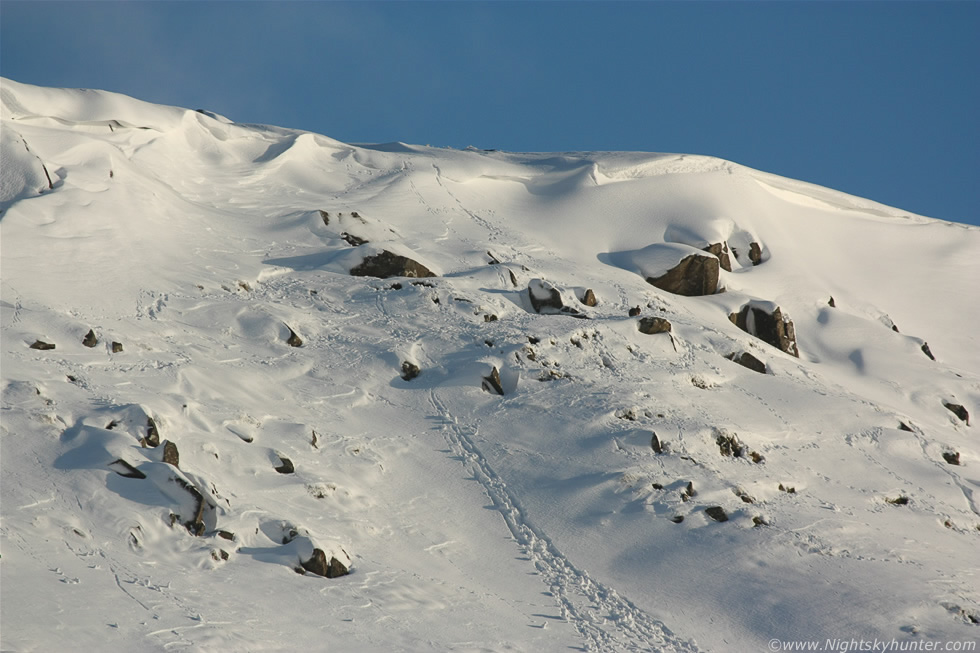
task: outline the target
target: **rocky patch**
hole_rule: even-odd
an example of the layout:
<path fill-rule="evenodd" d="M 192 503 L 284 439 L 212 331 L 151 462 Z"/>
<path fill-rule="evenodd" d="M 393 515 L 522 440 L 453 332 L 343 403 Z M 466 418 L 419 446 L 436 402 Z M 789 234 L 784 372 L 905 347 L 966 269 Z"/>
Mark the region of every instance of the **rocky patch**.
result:
<path fill-rule="evenodd" d="M 410 258 L 384 250 L 381 253 L 367 257 L 358 265 L 350 269 L 350 275 L 355 276 L 366 276 L 382 278 L 397 277 L 408 277 L 412 278 L 435 277 L 434 273 L 422 264 Z"/>

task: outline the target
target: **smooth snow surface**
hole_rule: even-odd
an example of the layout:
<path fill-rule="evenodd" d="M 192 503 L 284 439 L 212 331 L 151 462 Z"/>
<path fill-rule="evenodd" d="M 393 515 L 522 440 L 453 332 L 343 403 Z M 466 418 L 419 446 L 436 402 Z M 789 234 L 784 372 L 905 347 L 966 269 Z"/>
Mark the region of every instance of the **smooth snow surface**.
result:
<path fill-rule="evenodd" d="M 152 105 L 112 93 L 41 88 L 2 80 L 2 155 L 2 649 L 14 651 L 754 651 L 773 639 L 976 640 L 980 611 L 980 439 L 943 402 L 980 414 L 980 229 L 919 216 L 709 157 L 639 153 L 522 154 L 403 145 L 350 145 L 308 132 L 236 123 L 213 114 Z M 645 283 L 684 256 L 721 241 L 731 248 L 732 272 L 721 272 L 724 294 L 676 297 Z M 790 356 L 736 328 L 728 316 L 747 305 L 780 309 L 794 324 L 801 357 Z M 348 271 L 384 251 L 416 260 L 438 275 L 427 279 L 352 277 Z M 331 579 L 295 571 L 318 548 L 350 567 L 350 575 Z M 527 287 L 556 288 L 569 312 L 534 313 Z M 163 447 L 141 447 L 150 421 L 179 451 L 179 470 L 163 461 Z M 629 311 L 670 320 L 671 332 L 644 336 Z M 744 350 L 767 365 L 763 375 L 725 359 Z M 184 527 L 199 506 L 189 487 L 205 498 L 199 537 Z M 483 390 L 496 367 L 504 396 Z M 723 508 L 729 521 L 715 521 L 705 509 Z M 659 455 L 650 447 L 654 431 L 667 448 Z M 580 303 L 589 288 L 599 300 L 593 308 Z M 403 380 L 406 361 L 422 372 Z M 91 328 L 99 343 L 81 343 Z M 754 242 L 762 263 L 748 259 Z"/>

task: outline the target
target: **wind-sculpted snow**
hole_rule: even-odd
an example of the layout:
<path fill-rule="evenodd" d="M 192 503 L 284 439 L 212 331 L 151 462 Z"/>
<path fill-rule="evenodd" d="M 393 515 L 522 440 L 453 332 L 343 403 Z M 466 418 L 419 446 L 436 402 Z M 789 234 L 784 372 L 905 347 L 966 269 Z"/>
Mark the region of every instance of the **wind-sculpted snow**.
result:
<path fill-rule="evenodd" d="M 709 157 L 645 153 L 513 153 L 404 145 L 350 145 L 308 132 L 237 123 L 208 112 L 156 106 L 111 93 L 41 88 L 2 80 L 2 260 L 2 646 L 3 650 L 762 651 L 769 641 L 848 639 L 971 641 L 978 637 L 979 449 L 971 420 L 980 412 L 979 277 L 980 229 L 923 217 Z M 688 255 L 719 262 L 717 293 L 677 295 L 650 284 Z M 732 322 L 744 306 L 792 317 L 798 358 Z M 400 277 L 362 264 L 378 257 L 416 263 Z"/>

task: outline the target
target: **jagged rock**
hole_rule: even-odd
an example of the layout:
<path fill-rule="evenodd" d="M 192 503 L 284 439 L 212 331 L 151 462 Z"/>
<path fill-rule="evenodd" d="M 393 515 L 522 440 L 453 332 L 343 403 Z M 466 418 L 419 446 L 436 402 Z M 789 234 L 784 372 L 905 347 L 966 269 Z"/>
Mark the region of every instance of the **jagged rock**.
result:
<path fill-rule="evenodd" d="M 341 238 L 346 241 L 349 245 L 353 246 L 357 246 L 365 244 L 369 242 L 368 240 L 354 235 L 347 232 L 341 232 Z M 396 275 L 399 276 L 407 276 L 405 275 Z"/>
<path fill-rule="evenodd" d="M 705 513 L 714 520 L 720 522 L 725 522 L 729 520 L 728 516 L 724 509 L 720 506 L 712 506 L 705 509 Z"/>
<path fill-rule="evenodd" d="M 829 307 L 836 308 L 836 304 L 834 299 L 832 295 L 829 299 L 828 304 Z"/>
<path fill-rule="evenodd" d="M 500 260 L 490 251 L 488 249 L 487 254 L 488 258 L 489 256 L 490 262 L 489 260 L 489 265 L 496 265 L 500 264 Z"/>
<path fill-rule="evenodd" d="M 179 468 L 179 454 L 176 444 L 168 440 L 163 443 L 163 462 Z"/>
<path fill-rule="evenodd" d="M 671 518 L 672 522 L 676 524 L 682 523 L 684 520 L 684 516 L 682 515 L 676 515 Z"/>
<path fill-rule="evenodd" d="M 629 317 L 634 317 L 639 316 L 641 312 L 641 308 L 638 306 L 629 309 L 628 313 Z"/>
<path fill-rule="evenodd" d="M 87 347 L 94 348 L 98 343 L 98 339 L 95 334 L 93 330 L 90 329 L 83 339 L 82 344 Z"/>
<path fill-rule="evenodd" d="M 904 422 L 900 422 L 899 427 L 899 429 L 908 432 L 914 432 L 912 428 Z"/>
<path fill-rule="evenodd" d="M 669 333 L 671 330 L 671 324 L 667 319 L 658 317 L 644 317 L 639 320 L 638 325 L 638 330 L 642 333 L 651 335 L 661 333 Z"/>
<path fill-rule="evenodd" d="M 716 439 L 716 443 L 719 447 L 720 451 L 723 456 L 730 456 L 738 458 L 742 457 L 745 452 L 746 447 L 738 440 L 737 435 L 721 430 Z"/>
<path fill-rule="evenodd" d="M 754 266 L 759 265 L 762 261 L 762 251 L 760 245 L 755 242 L 750 243 L 749 258 L 753 265 Z"/>
<path fill-rule="evenodd" d="M 560 310 L 564 307 L 559 290 L 550 283 L 540 279 L 533 279 L 529 282 L 528 291 L 529 298 L 532 307 L 536 312 L 541 313 L 544 308 L 552 308 L 556 310 Z"/>
<path fill-rule="evenodd" d="M 968 411 L 964 406 L 943 401 L 943 405 L 957 417 L 968 425 L 970 424 Z"/>
<path fill-rule="evenodd" d="M 115 341 L 111 342 L 111 353 L 119 353 L 123 351 L 123 347 L 122 343 Z"/>
<path fill-rule="evenodd" d="M 662 454 L 664 451 L 665 443 L 661 442 L 657 434 L 653 431 L 651 441 L 651 447 L 655 454 Z"/>
<path fill-rule="evenodd" d="M 597 299 L 595 295 L 593 290 L 590 288 L 585 291 L 583 298 L 582 297 L 581 302 L 585 305 L 591 307 L 595 307 L 597 304 Z"/>
<path fill-rule="evenodd" d="M 301 562 L 303 569 L 312 573 L 329 578 L 334 578 L 346 575 L 350 572 L 347 567 L 334 557 L 331 557 L 329 562 L 327 562 L 325 553 L 319 548 L 315 548 L 311 557 L 308 561 Z"/>
<path fill-rule="evenodd" d="M 141 471 L 123 459 L 117 459 L 107 466 L 121 476 L 128 478 L 145 479 L 146 475 Z"/>
<path fill-rule="evenodd" d="M 294 473 L 295 469 L 293 464 L 290 459 L 282 456 L 279 456 L 281 464 L 273 469 L 281 474 L 290 474 Z"/>
<path fill-rule="evenodd" d="M 921 349 L 925 355 L 929 358 L 934 361 L 936 360 L 929 347 L 928 343 L 923 343 Z"/>
<path fill-rule="evenodd" d="M 703 250 L 713 255 L 718 258 L 721 268 L 730 273 L 732 270 L 727 242 L 711 244 Z"/>
<path fill-rule="evenodd" d="M 295 332 L 292 328 L 287 325 L 285 325 L 289 331 L 289 336 L 286 342 L 289 346 L 294 347 L 300 347 L 303 345 L 303 341 Z"/>
<path fill-rule="evenodd" d="M 766 373 L 766 364 L 748 352 L 743 352 L 740 354 L 731 353 L 727 358 L 753 371 L 764 374 Z"/>
<path fill-rule="evenodd" d="M 408 361 L 404 361 L 401 367 L 402 373 L 401 378 L 407 381 L 409 381 L 419 376 L 422 370 L 416 365 Z"/>
<path fill-rule="evenodd" d="M 368 276 L 381 278 L 398 277 L 409 277 L 413 278 L 430 277 L 437 276 L 422 264 L 412 259 L 384 250 L 377 255 L 366 257 L 363 262 L 350 270 L 351 276 Z"/>
<path fill-rule="evenodd" d="M 504 395 L 504 391 L 501 382 L 498 369 L 493 367 L 489 376 L 483 377 L 482 386 L 483 389 L 491 394 Z"/>
<path fill-rule="evenodd" d="M 693 480 L 687 484 L 687 485 L 682 493 L 682 498 L 685 502 L 690 498 L 694 497 L 697 493 L 693 485 Z"/>
<path fill-rule="evenodd" d="M 717 257 L 692 254 L 682 259 L 676 266 L 660 277 L 647 277 L 647 282 L 664 291 L 685 296 L 702 296 L 716 293 L 718 289 L 719 271 L 720 263 Z"/>
<path fill-rule="evenodd" d="M 508 269 L 508 272 L 512 285 L 516 287 L 518 283 L 516 276 L 513 271 L 512 271 Z"/>
<path fill-rule="evenodd" d="M 947 463 L 951 465 L 960 465 L 960 452 L 943 452 L 942 456 Z"/>
<path fill-rule="evenodd" d="M 54 350 L 56 347 L 56 345 L 39 340 L 37 340 L 32 344 L 30 346 L 31 349 L 42 350 Z"/>
<path fill-rule="evenodd" d="M 140 443 L 145 447 L 156 448 L 160 443 L 160 437 L 158 429 L 155 422 L 152 417 L 147 417 L 147 434 Z"/>
<path fill-rule="evenodd" d="M 330 220 L 330 216 L 329 212 L 323 210 L 319 210 L 319 213 L 324 224 L 325 225 L 329 225 Z"/>
<path fill-rule="evenodd" d="M 747 304 L 737 313 L 730 314 L 729 319 L 742 330 L 795 357 L 799 357 L 799 351 L 796 343 L 795 328 L 791 320 L 783 315 L 779 307 L 775 307 L 771 312 L 764 307 Z"/>

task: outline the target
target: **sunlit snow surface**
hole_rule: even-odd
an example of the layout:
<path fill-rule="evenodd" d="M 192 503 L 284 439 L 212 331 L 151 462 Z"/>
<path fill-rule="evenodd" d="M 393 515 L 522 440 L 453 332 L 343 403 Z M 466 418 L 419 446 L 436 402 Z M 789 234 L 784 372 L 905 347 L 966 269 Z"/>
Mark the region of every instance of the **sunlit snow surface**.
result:
<path fill-rule="evenodd" d="M 213 114 L 149 104 L 107 92 L 39 88 L 2 80 L 2 253 L 2 649 L 16 651 L 525 651 L 765 651 L 769 640 L 881 639 L 976 640 L 980 613 L 980 435 L 943 406 L 946 401 L 980 414 L 980 229 L 921 217 L 837 192 L 700 156 L 635 153 L 520 154 L 391 144 L 353 146 L 307 132 L 233 123 Z M 724 240 L 734 249 L 721 295 L 673 296 L 645 282 L 687 254 Z M 747 303 L 777 305 L 794 323 L 801 357 L 791 357 L 738 329 L 727 317 Z M 414 258 L 439 276 L 425 279 L 350 277 L 348 270 L 382 249 Z M 579 315 L 533 313 L 527 291 L 531 279 L 545 279 Z M 294 571 L 315 547 L 351 563 L 351 574 L 334 580 Z M 200 537 L 170 519 L 194 509 L 176 476 L 204 493 L 212 506 Z M 140 447 L 149 417 L 180 452 L 179 472 L 162 461 L 162 448 Z M 716 439 L 730 433 L 764 461 L 722 456 Z M 628 311 L 670 320 L 671 334 L 643 335 Z M 768 365 L 761 375 L 724 358 L 744 350 Z M 480 388 L 494 366 L 500 372 L 504 397 Z M 144 472 L 146 479 L 124 478 L 119 458 Z M 410 382 L 400 378 L 405 360 L 422 369 Z M 730 520 L 716 523 L 704 510 L 722 506 Z M 599 301 L 594 308 L 577 302 L 590 287 Z M 653 431 L 668 448 L 659 456 L 650 448 Z M 747 258 L 751 242 L 761 247 L 761 265 Z M 282 457 L 294 462 L 294 474 L 277 473 Z M 93 349 L 81 343 L 90 328 L 100 340 Z M 55 350 L 30 349 L 36 339 L 57 345 Z M 286 344 L 292 328 L 303 347 Z"/>

